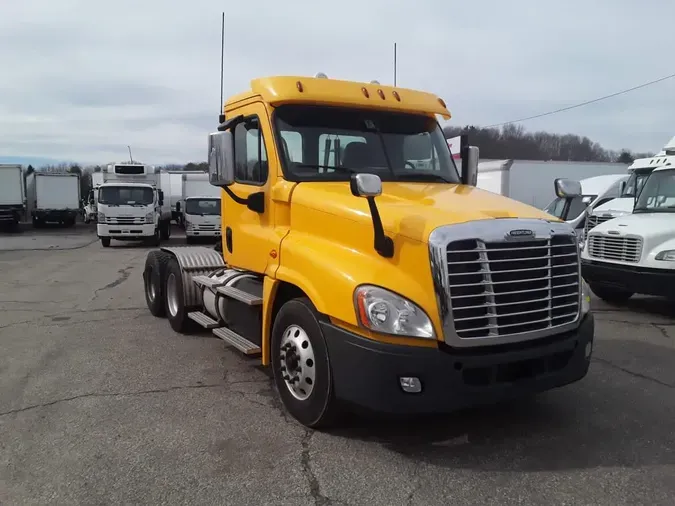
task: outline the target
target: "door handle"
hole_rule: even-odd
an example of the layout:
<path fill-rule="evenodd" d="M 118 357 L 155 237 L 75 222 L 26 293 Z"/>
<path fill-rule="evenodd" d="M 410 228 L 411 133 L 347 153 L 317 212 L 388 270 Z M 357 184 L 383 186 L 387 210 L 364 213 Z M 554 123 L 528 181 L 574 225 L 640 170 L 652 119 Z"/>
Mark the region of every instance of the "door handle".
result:
<path fill-rule="evenodd" d="M 232 230 L 230 226 L 226 227 L 226 246 L 229 253 L 232 253 L 233 249 L 232 239 Z"/>

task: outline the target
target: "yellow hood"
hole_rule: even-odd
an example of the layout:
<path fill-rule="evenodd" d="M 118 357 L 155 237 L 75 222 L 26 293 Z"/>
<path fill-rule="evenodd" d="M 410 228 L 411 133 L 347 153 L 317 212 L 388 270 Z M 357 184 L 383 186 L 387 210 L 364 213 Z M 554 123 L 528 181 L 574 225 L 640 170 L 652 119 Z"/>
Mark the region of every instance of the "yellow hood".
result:
<path fill-rule="evenodd" d="M 442 225 L 462 223 L 472 221 L 502 218 L 529 218 L 561 221 L 539 209 L 493 193 L 469 186 L 432 183 L 414 183 L 384 182 L 381 196 L 377 197 L 376 201 L 384 227 L 388 234 L 402 235 L 411 239 L 426 242 L 431 231 Z M 292 198 L 294 206 L 300 206 L 362 223 L 370 223 L 371 217 L 366 199 L 354 197 L 351 193 L 348 182 L 314 183 L 303 182 L 295 187 Z"/>

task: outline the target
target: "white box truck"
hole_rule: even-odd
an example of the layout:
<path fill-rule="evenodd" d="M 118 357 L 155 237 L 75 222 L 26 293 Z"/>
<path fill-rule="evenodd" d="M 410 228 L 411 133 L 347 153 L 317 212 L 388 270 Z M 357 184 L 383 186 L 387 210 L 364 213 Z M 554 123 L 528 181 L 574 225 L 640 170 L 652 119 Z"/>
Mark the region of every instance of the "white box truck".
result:
<path fill-rule="evenodd" d="M 221 189 L 210 184 L 209 173 L 198 173 L 182 174 L 182 190 L 181 205 L 183 222 L 185 227 L 186 241 L 189 245 L 199 238 L 219 238 L 221 234 Z"/>
<path fill-rule="evenodd" d="M 26 207 L 26 198 L 23 174 L 21 165 L 9 164 L 0 164 L 0 227 L 12 229 L 17 227 L 25 213 Z"/>
<path fill-rule="evenodd" d="M 129 241 L 134 240 L 145 240 L 159 246 L 160 241 L 169 239 L 171 232 L 171 213 L 169 202 L 164 200 L 164 193 L 159 186 L 159 173 L 151 166 L 135 162 L 111 163 L 103 168 L 103 181 L 98 190 L 97 234 L 103 247 L 109 247 L 112 239 Z"/>
<path fill-rule="evenodd" d="M 667 155 L 661 164 L 652 171 L 639 193 L 632 213 L 602 222 L 589 230 L 581 256 L 582 275 L 589 284 L 592 291 L 600 298 L 611 303 L 623 303 L 634 294 L 648 295 L 675 298 L 675 154 Z"/>
<path fill-rule="evenodd" d="M 42 172 L 37 171 L 28 175 L 26 179 L 27 207 L 34 227 L 39 227 L 48 222 L 57 223 L 68 226 L 74 226 L 80 207 L 80 178 L 78 173 L 64 173 Z"/>

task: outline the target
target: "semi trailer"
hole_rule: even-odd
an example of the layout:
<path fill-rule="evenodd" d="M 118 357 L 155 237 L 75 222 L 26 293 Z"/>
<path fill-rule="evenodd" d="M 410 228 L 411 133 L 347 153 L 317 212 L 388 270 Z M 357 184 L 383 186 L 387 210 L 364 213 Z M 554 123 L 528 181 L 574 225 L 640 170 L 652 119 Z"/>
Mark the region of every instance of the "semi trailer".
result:
<path fill-rule="evenodd" d="M 26 179 L 27 201 L 27 208 L 34 227 L 39 227 L 49 222 L 69 226 L 74 226 L 80 211 L 80 175 L 75 173 L 41 172 L 36 171 L 28 175 Z"/>
<path fill-rule="evenodd" d="M 0 227 L 7 229 L 15 229 L 24 216 L 26 211 L 26 198 L 25 183 L 22 166 L 14 164 L 0 164 Z"/>

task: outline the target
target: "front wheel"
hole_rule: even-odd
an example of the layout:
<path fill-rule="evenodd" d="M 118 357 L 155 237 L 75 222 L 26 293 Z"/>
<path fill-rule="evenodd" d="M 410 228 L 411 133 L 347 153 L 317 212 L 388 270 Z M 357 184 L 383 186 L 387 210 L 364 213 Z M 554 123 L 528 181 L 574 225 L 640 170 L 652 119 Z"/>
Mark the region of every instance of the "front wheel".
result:
<path fill-rule="evenodd" d="M 337 402 L 334 397 L 331 368 L 326 345 L 319 323 L 319 315 L 310 300 L 304 297 L 287 301 L 281 308 L 274 322 L 271 339 L 271 358 L 275 383 L 284 406 L 292 416 L 305 426 L 311 428 L 326 428 L 334 422 L 338 412 Z"/>
<path fill-rule="evenodd" d="M 589 283 L 589 285 L 594 294 L 606 302 L 614 304 L 618 304 L 625 303 L 633 294 L 633 292 L 598 284 Z"/>
<path fill-rule="evenodd" d="M 102 237 L 100 238 L 102 246 L 107 248 L 108 247 L 110 246 L 111 242 L 111 238 L 109 237 Z"/>
<path fill-rule="evenodd" d="M 170 239 L 171 233 L 171 226 L 170 221 L 165 221 L 160 223 L 160 234 L 161 240 L 162 240 L 166 241 Z"/>

